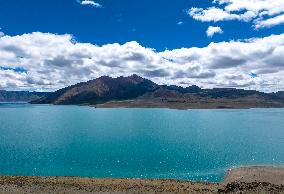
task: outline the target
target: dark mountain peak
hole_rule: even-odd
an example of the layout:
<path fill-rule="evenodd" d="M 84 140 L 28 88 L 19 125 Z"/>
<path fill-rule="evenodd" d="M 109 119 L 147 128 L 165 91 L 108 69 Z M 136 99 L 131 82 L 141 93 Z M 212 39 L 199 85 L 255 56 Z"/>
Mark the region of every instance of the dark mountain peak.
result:
<path fill-rule="evenodd" d="M 144 93 L 152 91 L 156 89 L 158 85 L 151 81 L 138 76 L 139 75 L 131 75 L 133 76 L 125 77 L 121 76 L 121 77 L 114 78 L 107 76 L 103 76 L 93 80 L 87 82 L 83 82 L 57 91 L 53 93 L 47 97 L 31 103 L 37 103 L 50 104 L 48 103 L 57 104 L 94 104 L 103 103 L 112 100 L 124 100 L 136 98 Z"/>
<path fill-rule="evenodd" d="M 133 74 L 133 75 L 126 77 L 128 78 L 135 81 L 140 82 L 146 80 L 140 76 L 136 74 Z"/>
<path fill-rule="evenodd" d="M 186 88 L 191 88 L 189 89 L 200 91 L 202 89 L 196 85 L 193 85 Z"/>
<path fill-rule="evenodd" d="M 147 80 L 147 81 L 151 81 L 150 80 L 145 79 L 141 77 L 136 74 L 133 74 L 133 75 L 126 77 L 122 76 L 115 78 L 113 78 L 109 76 L 102 76 L 96 79 L 89 81 L 92 82 L 114 82 L 118 83 L 121 82 L 121 83 L 123 82 L 140 83 Z"/>
<path fill-rule="evenodd" d="M 97 78 L 94 80 L 92 81 L 106 81 L 114 79 L 116 79 L 109 76 L 102 76 L 98 78 Z"/>
<path fill-rule="evenodd" d="M 134 74 L 132 75 L 127 77 L 121 76 L 116 78 L 112 78 L 116 81 L 121 82 L 125 82 L 129 83 L 128 82 L 136 84 L 147 81 L 151 81 L 149 80 L 148 80 L 137 75 L 138 74 Z"/>

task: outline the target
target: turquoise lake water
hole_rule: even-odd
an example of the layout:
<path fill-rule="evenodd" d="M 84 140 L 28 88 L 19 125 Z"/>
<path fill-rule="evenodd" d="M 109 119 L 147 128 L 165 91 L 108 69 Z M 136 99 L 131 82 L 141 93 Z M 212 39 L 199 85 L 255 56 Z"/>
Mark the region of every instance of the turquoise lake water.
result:
<path fill-rule="evenodd" d="M 5 175 L 73 176 L 96 177 L 158 178 L 170 178 L 194 180 L 222 181 L 226 169 L 234 167 L 250 165 L 284 165 L 284 109 L 217 110 L 181 110 L 159 109 L 97 109 L 88 107 L 16 104 L 0 104 L 0 174 Z"/>

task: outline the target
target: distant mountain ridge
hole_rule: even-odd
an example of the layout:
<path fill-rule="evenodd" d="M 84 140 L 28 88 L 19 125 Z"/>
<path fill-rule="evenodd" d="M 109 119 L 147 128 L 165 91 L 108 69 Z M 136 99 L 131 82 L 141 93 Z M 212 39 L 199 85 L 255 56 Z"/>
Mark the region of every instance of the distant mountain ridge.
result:
<path fill-rule="evenodd" d="M 185 108 L 242 108 L 265 107 L 284 107 L 284 92 L 270 93 L 265 93 L 252 90 L 248 90 L 228 88 L 202 89 L 195 85 L 184 88 L 177 86 L 173 86 L 159 85 L 149 80 L 136 75 L 134 75 L 127 77 L 122 77 L 113 78 L 105 76 L 86 82 L 79 83 L 59 90 L 51 93 L 38 99 L 32 101 L 31 103 L 38 104 L 79 105 L 94 105 L 98 107 L 150 107 Z"/>
<path fill-rule="evenodd" d="M 10 91 L 0 90 L 0 102 L 28 102 L 42 98 L 48 95 L 48 93 L 46 92 L 37 92 L 19 91 Z"/>

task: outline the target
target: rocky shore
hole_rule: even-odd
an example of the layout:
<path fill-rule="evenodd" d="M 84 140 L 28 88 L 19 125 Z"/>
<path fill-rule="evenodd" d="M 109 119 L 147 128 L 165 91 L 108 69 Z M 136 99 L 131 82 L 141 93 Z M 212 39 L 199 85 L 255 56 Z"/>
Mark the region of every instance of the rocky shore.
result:
<path fill-rule="evenodd" d="M 140 193 L 181 193 L 200 194 L 233 193 L 262 194 L 273 193 L 277 194 L 284 193 L 284 168 L 270 167 L 248 167 L 229 170 L 223 183 L 192 182 L 188 181 L 170 180 L 154 180 L 132 179 L 100 179 L 90 178 L 68 177 L 32 177 L 10 176 L 0 176 L 0 193 L 10 194 L 31 193 L 43 194 L 44 193 L 62 193 L 77 194 L 97 193 L 103 194 L 112 193 L 117 194 Z"/>

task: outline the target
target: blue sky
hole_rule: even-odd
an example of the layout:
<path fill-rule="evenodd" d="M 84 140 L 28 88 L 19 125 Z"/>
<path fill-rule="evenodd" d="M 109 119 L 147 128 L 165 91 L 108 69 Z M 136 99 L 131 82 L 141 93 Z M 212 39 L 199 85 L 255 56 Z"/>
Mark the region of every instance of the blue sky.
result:
<path fill-rule="evenodd" d="M 159 83 L 174 84 L 185 86 L 195 84 L 205 88 L 220 87 L 233 87 L 266 91 L 275 91 L 284 89 L 279 86 L 284 80 L 282 58 L 284 37 L 284 4 L 282 0 L 144 0 L 98 0 L 94 1 L 86 0 L 0 0 L 0 80 L 0 88 L 6 89 L 29 90 L 54 90 L 80 81 L 84 81 L 104 75 L 117 76 L 135 73 Z"/>
<path fill-rule="evenodd" d="M 255 37 L 263 37 L 272 34 L 281 34 L 284 30 L 284 26 L 278 26 L 268 29 L 255 30 L 251 27 L 251 23 L 247 23 L 235 21 L 217 22 L 208 22 L 204 23 L 195 20 L 186 13 L 192 7 L 197 7 L 206 8 L 212 6 L 212 0 L 180 0 L 176 1 L 170 0 L 144 0 L 140 1 L 128 0 L 101 0 L 95 1 L 102 5 L 102 8 L 95 8 L 91 6 L 82 6 L 75 0 L 8 0 L 0 0 L 0 26 L 5 33 L 11 35 L 15 35 L 37 31 L 64 34 L 73 34 L 78 41 L 83 42 L 90 42 L 94 44 L 100 45 L 117 42 L 122 44 L 129 41 L 136 41 L 144 46 L 162 50 L 166 48 L 173 49 L 184 47 L 202 47 L 207 45 L 212 41 L 216 42 Z M 223 29 L 224 33 L 210 38 L 206 37 L 206 31 L 209 25 L 218 25 Z M 183 25 L 177 25 L 178 22 L 183 22 Z"/>

